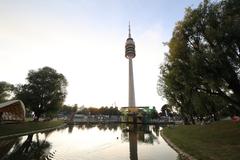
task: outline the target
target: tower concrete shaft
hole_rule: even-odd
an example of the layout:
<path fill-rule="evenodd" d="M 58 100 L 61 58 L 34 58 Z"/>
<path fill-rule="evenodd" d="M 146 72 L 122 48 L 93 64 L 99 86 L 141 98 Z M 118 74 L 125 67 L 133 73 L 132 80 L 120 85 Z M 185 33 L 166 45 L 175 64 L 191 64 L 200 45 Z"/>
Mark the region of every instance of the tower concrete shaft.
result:
<path fill-rule="evenodd" d="M 132 59 L 129 59 L 129 107 L 135 107 L 135 96 L 134 85 L 134 81 L 133 70 Z"/>

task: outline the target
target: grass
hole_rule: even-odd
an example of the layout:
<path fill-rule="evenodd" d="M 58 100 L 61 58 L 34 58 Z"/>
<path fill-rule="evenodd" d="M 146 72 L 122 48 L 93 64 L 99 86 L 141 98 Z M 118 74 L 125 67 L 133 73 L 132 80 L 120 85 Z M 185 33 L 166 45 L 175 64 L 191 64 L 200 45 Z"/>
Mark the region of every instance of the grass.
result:
<path fill-rule="evenodd" d="M 61 121 L 46 121 L 44 122 L 26 122 L 14 124 L 0 124 L 0 137 L 14 134 L 19 134 L 34 131 L 44 129 L 56 127 L 61 125 L 65 122 Z"/>
<path fill-rule="evenodd" d="M 191 155 L 199 160 L 240 160 L 240 123 L 236 124 L 230 121 L 222 121 L 218 122 L 207 125 L 186 125 L 180 126 L 173 128 L 163 128 L 163 134 L 168 138 L 176 145 L 185 152 Z"/>

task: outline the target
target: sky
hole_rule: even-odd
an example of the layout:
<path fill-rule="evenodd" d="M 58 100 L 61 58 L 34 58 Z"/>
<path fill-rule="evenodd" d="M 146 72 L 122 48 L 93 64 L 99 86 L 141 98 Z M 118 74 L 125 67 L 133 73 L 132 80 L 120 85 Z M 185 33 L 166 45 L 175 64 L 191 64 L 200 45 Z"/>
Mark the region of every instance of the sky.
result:
<path fill-rule="evenodd" d="M 197 7 L 201 0 L 89 0 L 0 0 L 0 81 L 5 81 L 14 84 L 24 84 L 29 70 L 36 70 L 45 66 L 52 67 L 65 76 L 68 82 L 67 90 L 68 94 L 64 103 L 71 105 L 76 104 L 87 107 L 91 106 L 96 107 L 116 105 L 119 107 L 128 105 L 128 61 L 125 57 L 125 43 L 128 36 L 128 23 L 131 22 L 131 34 L 135 42 L 136 48 L 136 56 L 133 61 L 136 106 L 154 106 L 159 110 L 166 100 L 157 94 L 157 82 L 159 74 L 159 66 L 164 62 L 164 53 L 168 52 L 168 48 L 161 43 L 170 41 L 176 22 L 183 19 L 186 7 Z"/>

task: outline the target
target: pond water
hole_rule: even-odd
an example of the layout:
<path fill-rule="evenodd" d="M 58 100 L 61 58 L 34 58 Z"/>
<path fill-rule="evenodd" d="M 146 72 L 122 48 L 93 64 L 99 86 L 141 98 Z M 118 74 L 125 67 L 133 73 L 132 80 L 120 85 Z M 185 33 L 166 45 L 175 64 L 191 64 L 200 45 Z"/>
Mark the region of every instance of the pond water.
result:
<path fill-rule="evenodd" d="M 10 139 L 0 140 L 0 159 L 3 160 L 76 160 L 175 160 L 179 159 L 178 154 L 171 148 L 165 142 L 160 135 L 161 126 L 149 125 L 137 125 L 137 126 L 122 124 L 86 124 L 84 125 L 74 125 L 55 130 L 42 133 L 38 133 L 20 137 Z"/>

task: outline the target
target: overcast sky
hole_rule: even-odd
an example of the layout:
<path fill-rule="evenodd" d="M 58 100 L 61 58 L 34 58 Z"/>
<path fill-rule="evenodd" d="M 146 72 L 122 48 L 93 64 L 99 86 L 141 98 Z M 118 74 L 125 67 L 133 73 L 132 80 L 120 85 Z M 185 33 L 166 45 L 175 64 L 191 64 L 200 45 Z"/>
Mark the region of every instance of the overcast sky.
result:
<path fill-rule="evenodd" d="M 136 103 L 137 106 L 156 106 L 158 111 L 165 102 L 157 93 L 156 87 L 159 74 L 159 67 L 164 59 L 164 53 L 169 49 L 161 43 L 170 40 L 175 23 L 183 18 L 186 6 L 196 7 L 200 2 L 200 0 L 20 0 L 0 0 L 0 81 L 6 81 L 13 84 L 26 83 L 25 79 L 29 70 L 36 70 L 45 66 L 53 67 L 58 72 L 64 74 L 69 84 L 67 89 L 68 93 L 65 103 L 99 107 L 113 105 L 115 102 L 117 106 L 127 106 L 128 102 L 128 61 L 124 56 L 124 52 L 125 42 L 128 35 L 128 22 L 130 19 L 132 33 L 136 46 L 136 56 L 133 61 Z"/>

